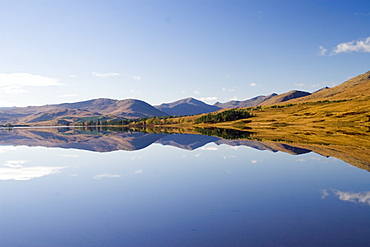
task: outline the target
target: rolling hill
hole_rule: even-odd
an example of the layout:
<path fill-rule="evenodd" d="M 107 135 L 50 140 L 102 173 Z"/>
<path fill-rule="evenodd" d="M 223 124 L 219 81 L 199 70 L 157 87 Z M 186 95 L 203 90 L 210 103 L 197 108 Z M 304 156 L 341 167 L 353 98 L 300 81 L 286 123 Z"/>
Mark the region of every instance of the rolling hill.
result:
<path fill-rule="evenodd" d="M 311 101 L 328 100 L 343 100 L 358 99 L 358 98 L 370 96 L 370 71 L 350 79 L 343 83 L 334 87 L 330 88 L 325 88 L 316 92 L 315 92 L 308 96 L 297 99 L 290 100 L 289 103 L 307 102 Z"/>

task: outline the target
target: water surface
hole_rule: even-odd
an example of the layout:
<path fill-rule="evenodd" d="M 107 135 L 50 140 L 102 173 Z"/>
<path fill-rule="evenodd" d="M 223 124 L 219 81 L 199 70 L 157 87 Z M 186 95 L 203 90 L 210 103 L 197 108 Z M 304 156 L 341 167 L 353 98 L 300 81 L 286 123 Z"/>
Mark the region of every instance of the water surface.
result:
<path fill-rule="evenodd" d="M 218 137 L 197 135 L 175 135 L 126 132 L 118 133 L 92 132 L 82 132 L 67 130 L 16 130 L 1 131 L 0 162 L 0 194 L 2 199 L 0 205 L 0 246 L 366 246 L 370 239 L 370 176 L 369 172 L 332 157 L 322 156 L 306 148 L 295 147 L 286 143 L 266 143 L 248 140 L 225 140 Z"/>

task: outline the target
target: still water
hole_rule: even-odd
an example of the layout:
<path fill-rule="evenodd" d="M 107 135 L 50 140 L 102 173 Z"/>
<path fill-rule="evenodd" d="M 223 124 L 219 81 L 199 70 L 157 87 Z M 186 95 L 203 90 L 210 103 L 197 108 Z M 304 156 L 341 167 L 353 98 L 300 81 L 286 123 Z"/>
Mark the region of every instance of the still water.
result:
<path fill-rule="evenodd" d="M 370 242 L 370 173 L 335 158 L 322 156 L 304 149 L 285 147 L 291 153 L 282 152 L 256 141 L 232 141 L 210 136 L 131 133 L 89 133 L 45 130 L 0 131 L 0 246 L 367 246 Z"/>

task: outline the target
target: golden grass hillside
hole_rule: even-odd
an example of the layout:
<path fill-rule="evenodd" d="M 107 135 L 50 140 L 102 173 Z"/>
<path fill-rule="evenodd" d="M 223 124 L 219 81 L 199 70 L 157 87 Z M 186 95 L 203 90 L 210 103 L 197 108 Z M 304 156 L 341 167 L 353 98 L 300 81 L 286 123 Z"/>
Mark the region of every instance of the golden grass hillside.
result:
<path fill-rule="evenodd" d="M 370 96 L 370 71 L 369 71 L 361 75 L 355 77 L 339 85 L 332 88 L 323 89 L 308 96 L 287 101 L 286 103 L 294 103 L 314 101 L 325 100 L 336 100 L 351 99 L 355 99 Z"/>

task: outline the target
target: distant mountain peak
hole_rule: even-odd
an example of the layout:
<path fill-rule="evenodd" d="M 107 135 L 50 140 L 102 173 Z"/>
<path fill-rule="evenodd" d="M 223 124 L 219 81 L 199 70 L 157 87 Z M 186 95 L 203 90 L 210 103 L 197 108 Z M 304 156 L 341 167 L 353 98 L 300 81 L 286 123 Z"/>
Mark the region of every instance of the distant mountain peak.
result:
<path fill-rule="evenodd" d="M 182 99 L 169 103 L 164 103 L 160 105 L 154 106 L 158 109 L 169 114 L 170 115 L 192 115 L 206 113 L 213 112 L 221 109 L 222 108 L 216 106 L 207 104 L 199 100 L 189 97 L 187 98 Z"/>
<path fill-rule="evenodd" d="M 273 97 L 277 95 L 278 94 L 274 93 L 266 96 L 263 95 L 257 96 L 253 98 L 242 101 L 234 100 L 223 103 L 218 102 L 214 104 L 216 106 L 222 108 L 234 108 L 251 107 L 256 106 Z"/>

